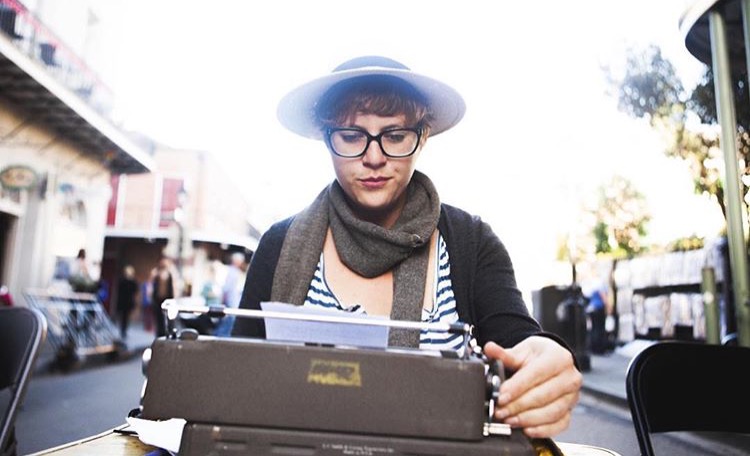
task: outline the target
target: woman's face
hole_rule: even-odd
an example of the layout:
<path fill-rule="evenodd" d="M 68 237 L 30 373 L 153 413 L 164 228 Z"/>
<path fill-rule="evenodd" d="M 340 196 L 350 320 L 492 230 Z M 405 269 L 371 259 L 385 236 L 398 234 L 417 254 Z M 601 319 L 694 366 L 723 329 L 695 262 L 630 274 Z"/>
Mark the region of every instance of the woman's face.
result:
<path fill-rule="evenodd" d="M 334 168 L 338 182 L 347 196 L 355 215 L 361 219 L 386 227 L 391 227 L 397 220 L 406 201 L 406 188 L 414 172 L 416 160 L 424 144 L 422 140 L 415 153 L 407 157 L 393 158 L 385 156 L 376 141 L 371 141 L 363 156 L 355 158 L 344 158 L 331 153 Z M 405 116 L 383 117 L 372 114 L 356 114 L 348 124 L 338 126 L 357 128 L 367 131 L 371 135 L 376 135 L 387 129 L 415 127 L 406 123 Z"/>

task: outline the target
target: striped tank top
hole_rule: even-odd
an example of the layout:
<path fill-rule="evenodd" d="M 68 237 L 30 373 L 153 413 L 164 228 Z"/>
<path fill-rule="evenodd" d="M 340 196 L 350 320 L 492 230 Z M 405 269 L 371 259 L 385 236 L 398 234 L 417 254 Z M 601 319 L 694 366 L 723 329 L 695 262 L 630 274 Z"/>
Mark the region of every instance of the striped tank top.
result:
<path fill-rule="evenodd" d="M 422 308 L 421 322 L 438 323 L 453 323 L 459 320 L 450 275 L 450 266 L 448 253 L 444 239 L 440 234 L 437 244 L 435 275 L 433 282 L 432 303 L 432 308 L 429 310 Z M 309 286 L 304 306 L 316 306 L 359 314 L 366 314 L 365 310 L 358 304 L 346 305 L 340 302 L 328 286 L 325 276 L 325 265 L 322 252 L 313 278 Z M 434 331 L 422 330 L 420 334 L 420 349 L 456 352 L 459 356 L 463 354 L 463 338 L 458 334 L 452 334 Z"/>

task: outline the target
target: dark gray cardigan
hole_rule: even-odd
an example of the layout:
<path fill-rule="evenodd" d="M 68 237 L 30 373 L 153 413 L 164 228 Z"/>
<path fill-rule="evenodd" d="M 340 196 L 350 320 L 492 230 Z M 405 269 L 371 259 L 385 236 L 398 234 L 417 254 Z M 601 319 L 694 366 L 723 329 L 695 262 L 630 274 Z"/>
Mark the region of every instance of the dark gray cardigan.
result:
<path fill-rule="evenodd" d="M 488 341 L 494 341 L 502 346 L 509 347 L 532 335 L 542 335 L 553 338 L 563 345 L 559 338 L 543 332 L 537 322 L 530 316 L 517 287 L 510 257 L 504 246 L 488 225 L 479 218 L 457 208 L 442 204 L 438 228 L 445 240 L 450 258 L 451 278 L 458 315 L 461 321 L 474 325 L 478 342 L 482 345 Z M 270 300 L 273 279 L 282 244 L 293 218 L 289 218 L 273 225 L 262 237 L 257 250 L 253 255 L 249 269 L 240 307 L 250 309 L 259 309 L 261 302 Z M 264 337 L 265 333 L 261 320 L 246 318 L 237 318 L 232 335 L 251 337 Z"/>

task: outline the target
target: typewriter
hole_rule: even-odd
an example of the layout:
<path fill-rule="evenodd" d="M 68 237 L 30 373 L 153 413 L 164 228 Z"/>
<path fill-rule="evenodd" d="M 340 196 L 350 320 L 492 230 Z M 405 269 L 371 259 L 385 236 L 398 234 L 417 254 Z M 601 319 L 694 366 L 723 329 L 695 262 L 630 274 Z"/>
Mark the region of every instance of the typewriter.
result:
<path fill-rule="evenodd" d="M 204 336 L 190 330 L 177 330 L 173 323 L 180 313 L 234 314 L 238 317 L 326 319 L 320 316 L 293 316 L 276 312 L 183 305 L 165 300 L 164 306 L 169 326 L 168 336 L 154 341 L 145 371 L 147 377 L 141 404 L 141 417 L 151 420 L 181 418 L 186 420 L 180 445 L 179 455 L 240 455 L 393 456 L 536 455 L 535 445 L 519 431 L 492 420 L 494 403 L 503 379 L 503 370 L 498 362 L 486 359 L 471 343 L 469 326 L 462 324 L 446 325 L 443 330 L 462 333 L 465 345 L 464 356 L 415 349 L 375 348 Z M 419 330 L 425 323 L 384 320 L 376 324 Z M 347 318 L 341 324 L 374 324 Z"/>

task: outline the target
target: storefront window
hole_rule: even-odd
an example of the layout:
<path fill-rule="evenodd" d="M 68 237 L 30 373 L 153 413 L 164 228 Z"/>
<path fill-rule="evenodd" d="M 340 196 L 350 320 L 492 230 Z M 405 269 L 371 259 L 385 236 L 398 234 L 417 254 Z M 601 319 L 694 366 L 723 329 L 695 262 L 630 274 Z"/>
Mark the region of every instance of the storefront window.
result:
<path fill-rule="evenodd" d="M 0 187 L 0 200 L 3 200 L 7 202 L 11 202 L 17 204 L 21 204 L 22 196 L 22 190 L 18 189 L 7 189 L 3 187 Z"/>
<path fill-rule="evenodd" d="M 73 185 L 65 183 L 59 186 L 59 192 L 61 197 L 60 212 L 60 217 L 76 226 L 85 228 L 87 225 L 87 217 L 85 204 Z"/>
<path fill-rule="evenodd" d="M 175 211 L 180 205 L 180 194 L 183 189 L 183 179 L 175 178 L 164 178 L 162 185 L 162 194 L 159 226 L 163 228 L 171 225 L 175 219 Z"/>

